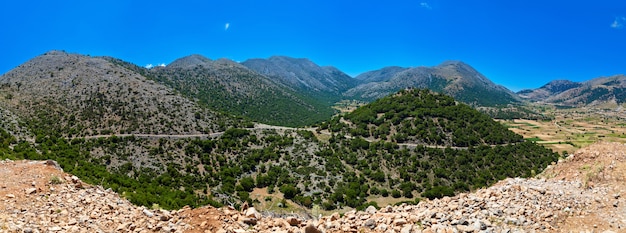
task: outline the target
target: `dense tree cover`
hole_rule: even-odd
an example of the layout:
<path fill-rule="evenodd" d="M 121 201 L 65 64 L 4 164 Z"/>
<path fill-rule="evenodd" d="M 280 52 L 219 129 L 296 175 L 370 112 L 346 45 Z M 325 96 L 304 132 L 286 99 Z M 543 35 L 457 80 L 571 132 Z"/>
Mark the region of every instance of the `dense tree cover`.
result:
<path fill-rule="evenodd" d="M 6 153 L 5 148 L 0 148 L 0 158 L 40 160 L 52 159 L 58 162 L 64 171 L 78 176 L 85 182 L 92 184 L 101 185 L 106 188 L 110 188 L 136 204 L 150 206 L 155 203 L 164 208 L 171 209 L 180 208 L 186 205 L 194 207 L 210 204 L 216 206 L 221 206 L 219 202 L 214 201 L 210 196 L 198 195 L 194 192 L 201 184 L 201 180 L 197 180 L 198 177 L 183 176 L 177 169 L 168 169 L 166 173 L 158 174 L 153 170 L 145 168 L 138 170 L 131 165 L 123 165 L 115 171 L 107 170 L 102 158 L 95 158 L 89 155 L 88 149 L 104 145 L 113 145 L 127 139 L 114 138 L 94 140 L 77 140 L 69 141 L 63 138 L 45 137 L 36 147 L 24 142 L 18 143 L 10 153 Z M 128 176 L 128 171 L 135 171 L 132 176 Z M 2 134 L 3 140 L 6 135 Z"/>
<path fill-rule="evenodd" d="M 352 123 L 352 127 L 344 127 L 337 118 L 322 126 L 322 128 L 329 128 L 336 133 L 336 128 L 341 128 L 343 133 L 356 137 L 372 138 L 400 143 L 415 143 L 431 145 L 461 147 L 476 146 L 485 144 L 494 145 L 521 142 L 523 138 L 508 130 L 503 126 L 486 115 L 479 112 L 464 104 L 457 103 L 453 98 L 442 94 L 437 94 L 425 89 L 405 90 L 394 95 L 379 99 L 370 104 L 357 109 L 343 117 Z"/>
<path fill-rule="evenodd" d="M 7 132 L 4 129 L 0 128 L 0 158 L 8 158 L 13 159 L 15 158 L 14 151 L 9 147 L 17 142 L 15 138 Z"/>
<path fill-rule="evenodd" d="M 187 97 L 195 99 L 209 108 L 248 118 L 254 121 L 275 125 L 294 126 L 304 126 L 320 122 L 327 119 L 335 113 L 330 104 L 323 99 L 317 99 L 306 96 L 286 88 L 276 85 L 264 77 L 243 67 L 214 64 L 210 67 L 198 66 L 191 68 L 179 68 L 157 69 L 151 72 L 147 77 L 171 87 Z"/>
<path fill-rule="evenodd" d="M 249 193 L 255 188 L 268 188 L 268 192 L 281 192 L 286 198 L 306 207 L 317 205 L 329 210 L 346 206 L 360 209 L 377 203 L 368 202 L 372 196 L 437 198 L 486 186 L 508 177 L 527 177 L 539 172 L 556 159 L 558 155 L 532 142 L 521 142 L 519 137 L 486 116 L 462 104 L 456 103 L 452 98 L 422 90 L 407 90 L 358 109 L 342 118 L 336 117 L 322 124 L 319 131 L 328 130 L 330 138 L 320 141 L 313 132 L 305 130 L 269 130 L 232 128 L 225 131 L 220 138 L 203 140 L 197 139 L 140 139 L 133 137 L 119 137 L 68 140 L 52 134 L 38 136 L 34 146 L 26 142 L 18 142 L 7 133 L 0 131 L 0 158 L 51 159 L 57 160 L 65 170 L 78 176 L 86 182 L 112 188 L 136 204 L 150 206 L 155 203 L 165 208 L 179 208 L 185 205 L 221 204 L 238 205 L 243 202 L 255 203 Z M 137 157 L 146 150 L 146 157 Z"/>

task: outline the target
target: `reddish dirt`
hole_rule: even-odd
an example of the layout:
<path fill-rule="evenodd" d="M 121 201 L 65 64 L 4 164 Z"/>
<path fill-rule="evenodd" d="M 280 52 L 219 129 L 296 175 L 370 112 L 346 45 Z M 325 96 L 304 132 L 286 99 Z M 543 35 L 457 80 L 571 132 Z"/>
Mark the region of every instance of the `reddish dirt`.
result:
<path fill-rule="evenodd" d="M 599 190 L 597 195 L 593 196 L 594 202 L 585 209 L 579 215 L 566 217 L 556 226 L 557 232 L 601 232 L 609 228 L 615 232 L 626 232 L 626 169 L 626 145 L 619 143 L 611 143 L 601 142 L 579 150 L 569 157 L 546 169 L 540 176 L 550 180 L 580 181 L 582 190 Z M 47 165 L 42 161 L 0 161 L 0 199 L 8 200 L 25 209 L 32 208 L 32 200 L 40 193 L 49 192 L 51 182 L 57 178 L 62 180 L 71 179 L 69 174 L 64 173 L 53 165 Z M 226 208 L 201 207 L 196 209 L 185 208 L 177 212 L 189 226 L 185 232 L 199 233 L 212 232 L 225 232 L 224 228 L 240 225 L 239 220 L 235 218 L 237 210 Z M 7 216 L 1 213 L 6 207 L 6 202 L 0 201 L 0 222 L 6 220 Z M 26 190 L 36 188 L 35 194 L 27 194 Z"/>
<path fill-rule="evenodd" d="M 49 191 L 49 184 L 53 177 L 63 180 L 65 176 L 71 176 L 50 165 L 46 165 L 41 161 L 12 161 L 10 162 L 0 161 L 0 199 L 8 198 L 8 196 L 14 196 L 14 199 L 17 205 L 24 206 L 29 206 L 31 202 L 30 196 L 25 193 L 27 189 L 35 188 L 37 193 Z M 5 209 L 5 202 L 0 202 L 0 209 Z"/>
<path fill-rule="evenodd" d="M 626 232 L 626 201 L 623 200 L 626 196 L 626 145 L 621 143 L 615 143 L 601 142 L 578 150 L 573 155 L 544 171 L 542 176 L 547 178 L 560 180 L 581 181 L 583 188 L 605 188 L 609 192 L 605 194 L 599 194 L 595 197 L 595 203 L 587 208 L 588 214 L 567 218 L 562 225 L 559 226 L 562 232 L 588 232 L 597 231 L 600 229 L 619 229 L 619 232 Z"/>
<path fill-rule="evenodd" d="M 192 227 L 185 232 L 194 233 L 217 232 L 218 230 L 223 228 L 222 224 L 225 214 L 219 210 L 208 206 L 194 209 L 186 209 L 181 211 L 180 215 L 184 217 L 185 221 Z"/>

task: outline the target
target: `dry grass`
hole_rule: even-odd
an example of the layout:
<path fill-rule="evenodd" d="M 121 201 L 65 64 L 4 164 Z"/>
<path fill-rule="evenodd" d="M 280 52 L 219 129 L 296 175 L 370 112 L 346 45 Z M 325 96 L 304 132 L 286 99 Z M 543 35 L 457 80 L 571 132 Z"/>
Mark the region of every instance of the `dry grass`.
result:
<path fill-rule="evenodd" d="M 532 120 L 501 120 L 500 122 L 509 127 L 510 130 L 521 135 L 527 139 L 531 139 L 539 144 L 543 144 L 554 151 L 560 153 L 564 151 L 571 153 L 578 149 L 600 141 L 626 143 L 626 112 L 609 110 L 580 108 L 582 109 L 569 109 L 565 110 L 551 109 L 542 113 L 554 116 L 554 120 L 550 121 Z"/>

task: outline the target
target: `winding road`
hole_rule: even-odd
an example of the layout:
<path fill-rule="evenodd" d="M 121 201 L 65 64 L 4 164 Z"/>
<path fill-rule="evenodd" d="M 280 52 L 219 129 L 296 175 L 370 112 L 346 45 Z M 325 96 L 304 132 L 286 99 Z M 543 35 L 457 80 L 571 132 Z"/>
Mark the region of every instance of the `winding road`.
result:
<path fill-rule="evenodd" d="M 175 139 L 196 138 L 200 139 L 217 138 L 224 134 L 223 130 L 222 132 L 216 132 L 208 134 L 172 134 L 174 135 L 166 134 L 123 134 L 101 135 L 96 135 L 81 137 L 74 137 L 69 139 L 81 138 L 86 139 L 107 138 L 115 136 L 118 137 L 131 137 L 133 136 L 138 138 L 155 139 L 165 138 L 166 139 Z M 316 133 L 317 128 L 309 127 L 311 128 L 297 128 L 271 125 L 256 123 L 253 128 L 249 128 L 247 129 L 256 130 L 270 129 L 279 130 L 303 130 L 310 131 Z M 448 147 L 444 146 L 438 145 L 428 145 L 413 143 L 397 143 L 398 146 L 413 149 L 419 146 L 430 148 L 444 149 Z M 465 150 L 469 147 L 449 147 L 452 149 L 461 150 Z M 370 138 L 362 138 L 370 143 L 374 142 L 378 141 Z M 327 135 L 331 135 L 331 133 L 322 131 L 321 134 Z M 345 134 L 345 138 L 352 139 L 353 137 Z"/>

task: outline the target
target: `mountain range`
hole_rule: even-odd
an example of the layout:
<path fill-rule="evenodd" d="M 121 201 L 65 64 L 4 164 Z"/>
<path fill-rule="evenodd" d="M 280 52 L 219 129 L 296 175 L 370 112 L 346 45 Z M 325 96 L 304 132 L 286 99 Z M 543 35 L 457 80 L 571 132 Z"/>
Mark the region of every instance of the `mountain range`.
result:
<path fill-rule="evenodd" d="M 195 122 L 186 122 L 185 126 L 172 124 L 170 129 L 150 129 L 146 131 L 208 132 L 218 127 L 201 121 L 226 114 L 249 120 L 273 125 L 298 126 L 312 125 L 324 121 L 338 112 L 332 108 L 338 101 L 347 100 L 370 102 L 404 89 L 425 88 L 452 96 L 457 100 L 480 109 L 522 105 L 524 101 L 531 101 L 570 106 L 599 105 L 606 103 L 622 104 L 624 100 L 624 75 L 596 79 L 581 83 L 564 80 L 553 81 L 538 89 L 521 91 L 516 93 L 494 83 L 469 65 L 460 61 L 447 61 L 432 67 L 405 67 L 391 66 L 364 73 L 353 78 L 334 67 L 318 65 L 307 59 L 276 56 L 265 59 L 250 59 L 240 63 L 227 59 L 212 60 L 201 55 L 191 55 L 176 60 L 164 67 L 145 68 L 111 57 L 92 57 L 58 51 L 50 51 L 19 66 L 0 77 L 0 86 L 5 96 L 14 98 L 3 106 L 29 116 L 42 115 L 41 119 L 53 119 L 52 124 L 64 124 L 68 127 L 80 127 L 71 131 L 89 132 L 108 131 L 122 133 L 150 127 L 135 122 L 151 122 L 155 119 L 123 123 L 128 117 L 124 112 L 124 106 L 142 105 L 147 111 L 146 115 L 162 115 L 172 110 L 172 106 L 184 107 L 185 111 L 199 119 Z M 72 107 L 80 107 L 80 111 L 90 111 L 92 115 L 100 117 L 110 126 L 86 124 L 66 124 L 72 119 L 71 114 L 66 114 Z M 179 99 L 163 106 L 150 106 L 156 102 L 149 98 Z M 114 101 L 118 107 L 106 109 L 98 105 Z M 162 122 L 174 122 L 163 115 Z M 48 113 L 53 117 L 43 117 Z"/>
<path fill-rule="evenodd" d="M 411 68 L 393 67 L 389 67 L 374 71 L 367 72 L 355 78 L 363 83 L 343 93 L 345 96 L 353 98 L 371 101 L 385 96 L 400 90 L 408 88 L 425 88 L 447 94 L 462 102 L 476 106 L 490 106 L 505 105 L 519 102 L 518 98 L 514 93 L 502 86 L 495 84 L 470 66 L 460 61 L 448 61 L 434 67 L 415 67 Z"/>
<path fill-rule="evenodd" d="M 340 100 L 341 94 L 352 87 L 356 86 L 359 82 L 336 68 L 328 66 L 324 67 L 319 66 L 307 59 L 303 58 L 299 59 L 282 56 L 274 56 L 267 59 L 250 59 L 240 63 L 252 70 L 288 87 L 293 90 L 299 93 L 303 93 L 312 98 L 318 98 L 324 100 L 331 105 Z"/>
<path fill-rule="evenodd" d="M 493 83 L 468 65 L 457 61 L 446 62 L 434 67 L 391 67 L 367 73 L 353 79 L 335 68 L 318 66 L 306 59 L 275 57 L 239 63 L 226 59 L 213 60 L 199 55 L 183 57 L 166 66 L 149 69 L 111 57 L 93 57 L 51 50 L 19 66 L 0 77 L 0 159 L 55 160 L 64 171 L 75 175 L 85 182 L 115 191 L 134 204 L 160 209 L 174 209 L 207 205 L 256 206 L 262 201 L 285 211 L 355 208 L 360 210 L 377 205 L 377 201 L 415 203 L 424 198 L 434 199 L 479 189 L 509 177 L 531 177 L 559 159 L 559 155 L 537 143 L 525 139 L 478 110 L 477 106 L 494 106 L 523 104 L 522 98 Z M 593 95 L 617 101 L 625 80 L 621 75 L 578 85 L 567 82 L 555 83 L 544 88 L 549 94 L 574 92 L 591 99 Z M 340 100 L 372 101 L 348 113 L 333 116 L 331 105 Z M 297 126 L 316 124 L 300 128 L 260 124 L 258 122 Z"/>
<path fill-rule="evenodd" d="M 531 101 L 567 106 L 591 106 L 607 104 L 616 104 L 620 105 L 626 103 L 626 75 L 616 75 L 609 77 L 603 77 L 597 78 L 583 82 L 574 82 L 566 80 L 558 80 L 552 81 L 537 89 L 531 90 L 523 90 L 517 93 L 522 98 Z"/>

